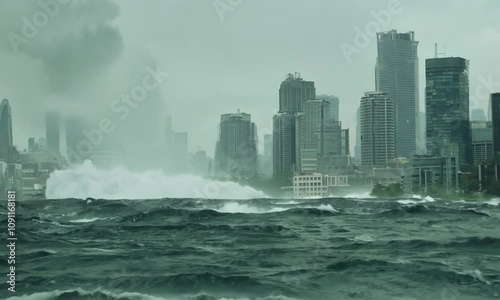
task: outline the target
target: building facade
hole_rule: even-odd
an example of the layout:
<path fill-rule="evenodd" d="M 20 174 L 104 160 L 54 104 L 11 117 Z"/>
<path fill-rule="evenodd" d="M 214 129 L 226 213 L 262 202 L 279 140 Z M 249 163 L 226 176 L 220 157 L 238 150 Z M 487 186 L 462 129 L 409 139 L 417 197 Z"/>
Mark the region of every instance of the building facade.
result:
<path fill-rule="evenodd" d="M 495 94 L 491 94 L 490 103 L 491 114 L 493 142 L 493 147 L 494 155 L 498 154 L 500 151 L 500 93 L 493 93 Z"/>
<path fill-rule="evenodd" d="M 361 156 L 361 164 L 364 171 L 371 171 L 372 168 L 382 168 L 387 166 L 388 162 L 396 157 L 395 152 L 395 131 L 394 126 L 395 122 L 394 115 L 395 114 L 393 101 L 383 92 L 367 92 L 361 100 L 360 109 Z"/>
<path fill-rule="evenodd" d="M 472 150 L 472 158 L 473 166 L 477 166 L 477 165 L 493 158 L 493 143 L 492 122 L 488 121 L 471 121 Z"/>
<path fill-rule="evenodd" d="M 471 145 L 471 135 L 469 115 L 469 62 L 463 58 L 455 57 L 450 57 L 446 58 L 434 58 L 426 60 L 426 126 L 427 154 L 435 156 L 443 156 L 442 151 L 443 146 L 450 144 L 455 144 L 458 149 L 458 155 L 457 159 L 461 170 L 466 170 L 470 168 L 472 164 Z"/>
<path fill-rule="evenodd" d="M 409 167 L 405 169 L 403 180 L 403 189 L 407 194 L 418 193 L 430 194 L 428 193 L 437 193 L 439 189 L 444 189 L 449 194 L 454 193 L 458 188 L 458 160 L 453 157 L 439 157 L 428 155 L 419 155 L 411 158 Z"/>
<path fill-rule="evenodd" d="M 61 153 L 60 152 L 60 116 L 58 112 L 53 111 L 46 113 L 46 139 L 47 149 L 57 154 Z"/>
<path fill-rule="evenodd" d="M 257 140 L 255 124 L 251 122 L 251 117 L 249 114 L 237 112 L 239 113 L 225 114 L 222 115 L 219 127 L 219 138 L 217 142 L 215 159 L 216 173 L 218 177 L 240 178 L 250 178 L 256 176 L 257 172 Z"/>
<path fill-rule="evenodd" d="M 385 92 L 394 103 L 395 111 L 395 127 L 396 155 L 400 157 L 409 157 L 416 152 L 420 128 L 419 127 L 419 84 L 418 41 L 416 41 L 414 32 L 400 33 L 394 30 L 388 32 L 378 33 L 377 38 L 378 55 L 376 63 L 376 90 Z"/>
<path fill-rule="evenodd" d="M 297 72 L 294 74 L 288 74 L 285 80 L 281 83 L 279 91 L 279 112 L 273 117 L 273 177 L 277 179 L 287 181 L 291 180 L 293 173 L 300 169 L 300 151 L 302 143 L 301 138 L 306 138 L 301 130 L 303 118 L 304 104 L 307 100 L 311 100 L 316 99 L 316 92 L 314 82 L 310 81 L 304 81 Z"/>
<path fill-rule="evenodd" d="M 308 100 L 316 99 L 316 92 L 314 82 L 310 81 L 304 81 L 300 76 L 300 74 L 297 73 L 293 74 L 288 74 L 285 80 L 281 83 L 279 93 L 279 112 L 287 112 L 294 113 L 303 112 L 303 104 Z"/>
<path fill-rule="evenodd" d="M 343 188 L 349 187 L 348 176 L 337 176 L 327 175 L 319 173 L 310 173 L 312 174 L 297 175 L 293 177 L 293 183 L 294 197 L 298 198 L 307 197 L 326 197 L 330 195 L 334 194 Z"/>
<path fill-rule="evenodd" d="M 340 101 L 338 97 L 330 95 L 321 95 L 317 96 L 317 99 L 327 101 L 330 103 L 330 114 L 332 118 L 336 121 L 340 121 L 339 116 L 339 103 Z"/>
<path fill-rule="evenodd" d="M 14 159 L 13 139 L 12 126 L 12 121 L 11 108 L 8 100 L 4 99 L 0 104 L 0 159 L 8 163 L 13 163 Z"/>
<path fill-rule="evenodd" d="M 296 165 L 297 159 L 296 152 L 297 154 L 296 132 L 297 114 L 286 112 L 279 113 L 273 117 L 273 176 L 278 179 L 287 179 L 292 177 L 293 173 L 297 170 Z"/>

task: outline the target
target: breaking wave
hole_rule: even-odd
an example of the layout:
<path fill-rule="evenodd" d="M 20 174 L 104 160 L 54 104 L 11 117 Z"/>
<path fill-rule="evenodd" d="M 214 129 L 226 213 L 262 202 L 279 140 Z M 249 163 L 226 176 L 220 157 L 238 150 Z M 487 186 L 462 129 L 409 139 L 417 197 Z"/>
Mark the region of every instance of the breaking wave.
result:
<path fill-rule="evenodd" d="M 106 170 L 97 169 L 90 161 L 86 161 L 82 164 L 74 168 L 52 172 L 47 182 L 46 197 L 50 199 L 76 198 L 81 199 L 91 198 L 108 199 L 150 199 L 175 198 L 245 199 L 262 198 L 268 197 L 262 192 L 233 182 L 220 182 L 192 175 L 167 176 L 161 170 L 155 170 L 137 173 L 121 168 Z"/>

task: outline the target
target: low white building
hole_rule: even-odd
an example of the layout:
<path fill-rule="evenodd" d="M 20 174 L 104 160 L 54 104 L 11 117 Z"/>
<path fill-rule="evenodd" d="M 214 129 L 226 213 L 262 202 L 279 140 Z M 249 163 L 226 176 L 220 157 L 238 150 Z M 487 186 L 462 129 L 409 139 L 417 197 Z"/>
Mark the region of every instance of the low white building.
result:
<path fill-rule="evenodd" d="M 311 174 L 303 174 L 294 176 L 293 181 L 293 185 L 294 197 L 300 198 L 301 197 L 326 197 L 335 192 L 335 189 L 342 187 L 348 187 L 348 177 L 343 175 L 329 175 L 318 173 L 313 173 Z"/>

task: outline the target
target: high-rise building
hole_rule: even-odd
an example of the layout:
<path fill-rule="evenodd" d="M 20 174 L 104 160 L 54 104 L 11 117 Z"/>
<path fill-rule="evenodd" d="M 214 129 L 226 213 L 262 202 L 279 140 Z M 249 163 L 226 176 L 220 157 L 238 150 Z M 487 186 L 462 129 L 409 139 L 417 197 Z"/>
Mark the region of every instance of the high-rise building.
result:
<path fill-rule="evenodd" d="M 473 166 L 476 166 L 481 163 L 493 158 L 493 142 L 492 123 L 488 121 L 471 121 L 472 152 L 472 158 Z"/>
<path fill-rule="evenodd" d="M 316 99 L 316 92 L 314 82 L 303 80 L 298 73 L 293 74 L 288 74 L 286 79 L 281 83 L 279 93 L 279 113 L 273 117 L 273 177 L 285 180 L 291 180 L 293 172 L 297 171 L 297 159 L 301 157 L 296 153 L 300 148 L 301 142 L 296 142 L 297 134 L 297 128 L 302 126 L 300 123 L 301 119 L 300 115 L 304 109 L 304 103 L 308 100 Z"/>
<path fill-rule="evenodd" d="M 316 92 L 314 82 L 308 81 L 304 81 L 300 76 L 300 74 L 297 73 L 293 74 L 288 74 L 286 79 L 281 84 L 279 92 L 280 101 L 279 104 L 279 112 L 286 112 L 297 113 L 303 111 L 303 104 L 308 100 L 316 99 Z"/>
<path fill-rule="evenodd" d="M 340 121 L 339 116 L 339 98 L 335 96 L 325 95 L 321 95 L 317 96 L 317 99 L 322 100 L 324 100 L 330 102 L 330 114 L 332 118 L 336 121 Z"/>
<path fill-rule="evenodd" d="M 342 129 L 341 132 L 341 155 L 346 156 L 350 156 L 350 150 L 349 133 L 349 129 Z"/>
<path fill-rule="evenodd" d="M 46 141 L 48 150 L 57 154 L 60 154 L 60 117 L 58 112 L 53 111 L 46 113 Z"/>
<path fill-rule="evenodd" d="M 491 94 L 490 103 L 491 113 L 491 117 L 493 132 L 492 130 L 493 138 L 493 147 L 494 155 L 497 155 L 500 151 L 500 93 L 493 93 L 495 94 Z"/>
<path fill-rule="evenodd" d="M 357 164 L 360 164 L 361 162 L 361 134 L 360 115 L 360 108 L 358 107 L 356 115 L 356 142 L 354 148 L 355 156 Z"/>
<path fill-rule="evenodd" d="M 471 149 L 471 136 L 469 116 L 469 62 L 465 59 L 458 57 L 450 57 L 446 58 L 434 58 L 426 60 L 426 121 L 427 155 L 444 156 L 443 149 L 451 145 L 458 150 L 458 162 L 459 166 L 462 171 L 467 169 L 471 166 L 472 160 Z"/>
<path fill-rule="evenodd" d="M 3 99 L 0 105 L 0 159 L 8 163 L 13 163 L 14 158 L 13 156 L 14 154 L 12 126 L 12 118 L 11 109 L 8 99 Z"/>
<path fill-rule="evenodd" d="M 249 178 L 255 176 L 257 171 L 257 150 L 256 129 L 255 124 L 251 122 L 251 115 L 237 111 L 238 113 L 225 114 L 221 115 L 221 119 L 219 127 L 219 136 L 216 147 L 215 165 L 218 177 L 241 178 Z"/>
<path fill-rule="evenodd" d="M 395 158 L 395 136 L 394 103 L 385 92 L 376 91 L 378 92 L 367 92 L 361 100 L 360 107 L 361 155 L 361 165 L 365 171 L 370 171 L 374 168 L 382 168 L 387 167 L 387 163 L 391 160 Z"/>
<path fill-rule="evenodd" d="M 376 64 L 376 90 L 385 92 L 394 103 L 396 124 L 395 128 L 396 132 L 396 153 L 397 157 L 409 157 L 416 152 L 420 128 L 419 127 L 419 72 L 418 55 L 417 51 L 418 47 L 418 41 L 416 41 L 414 32 L 399 33 L 395 30 L 390 31 L 377 34 L 378 48 L 378 56 Z"/>
<path fill-rule="evenodd" d="M 294 172 L 297 170 L 296 165 L 296 155 L 297 151 L 296 136 L 296 124 L 298 116 L 297 114 L 288 112 L 277 113 L 273 118 L 273 176 L 277 179 L 291 179 Z"/>

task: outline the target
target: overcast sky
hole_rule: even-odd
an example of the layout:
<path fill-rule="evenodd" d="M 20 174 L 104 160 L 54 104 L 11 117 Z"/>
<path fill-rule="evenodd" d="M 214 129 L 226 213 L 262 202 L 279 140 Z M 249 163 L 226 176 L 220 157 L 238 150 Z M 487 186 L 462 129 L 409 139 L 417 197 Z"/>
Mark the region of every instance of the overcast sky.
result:
<path fill-rule="evenodd" d="M 55 105 L 68 113 L 78 112 L 94 121 L 108 114 L 118 127 L 139 128 L 138 133 L 148 130 L 148 126 L 160 126 L 160 115 L 172 114 L 175 130 L 188 132 L 190 150 L 202 149 L 213 155 L 220 114 L 234 112 L 238 109 L 251 114 L 261 134 L 272 132 L 271 120 L 278 107 L 278 90 L 287 73 L 299 71 L 304 79 L 314 81 L 318 94 L 330 94 L 340 97 L 340 118 L 344 127 L 351 128 L 352 147 L 355 139 L 355 113 L 364 92 L 374 90 L 374 70 L 376 55 L 376 39 L 372 36 L 366 46 L 357 47 L 359 51 L 346 58 L 341 48 L 342 43 L 355 46 L 355 27 L 364 32 L 366 25 L 377 21 L 372 12 L 389 11 L 390 22 L 378 26 L 384 31 L 395 29 L 401 32 L 414 31 L 419 42 L 420 72 L 420 108 L 424 111 L 425 59 L 434 56 L 434 43 L 439 43 L 441 53 L 445 45 L 447 55 L 460 56 L 470 60 L 471 108 L 487 108 L 488 85 L 481 84 L 481 78 L 495 82 L 496 90 L 500 92 L 500 1 L 493 0 L 401 0 L 396 13 L 390 12 L 392 0 L 219 0 L 217 8 L 212 0 L 105 0 L 84 1 L 76 6 L 61 4 L 60 9 L 36 35 L 14 49 L 9 33 L 22 34 L 23 17 L 30 19 L 42 8 L 34 1 L 2 0 L 0 7 L 0 50 L 0 97 L 11 100 L 14 122 L 14 142 L 24 150 L 29 136 L 44 136 L 43 111 Z M 169 73 L 159 88 L 153 91 L 134 113 L 138 117 L 123 120 L 121 124 L 110 109 L 112 101 L 141 83 L 147 66 Z M 151 136 L 157 137 L 157 129 L 151 129 Z M 231 10 L 224 10 L 224 4 L 230 5 Z"/>

